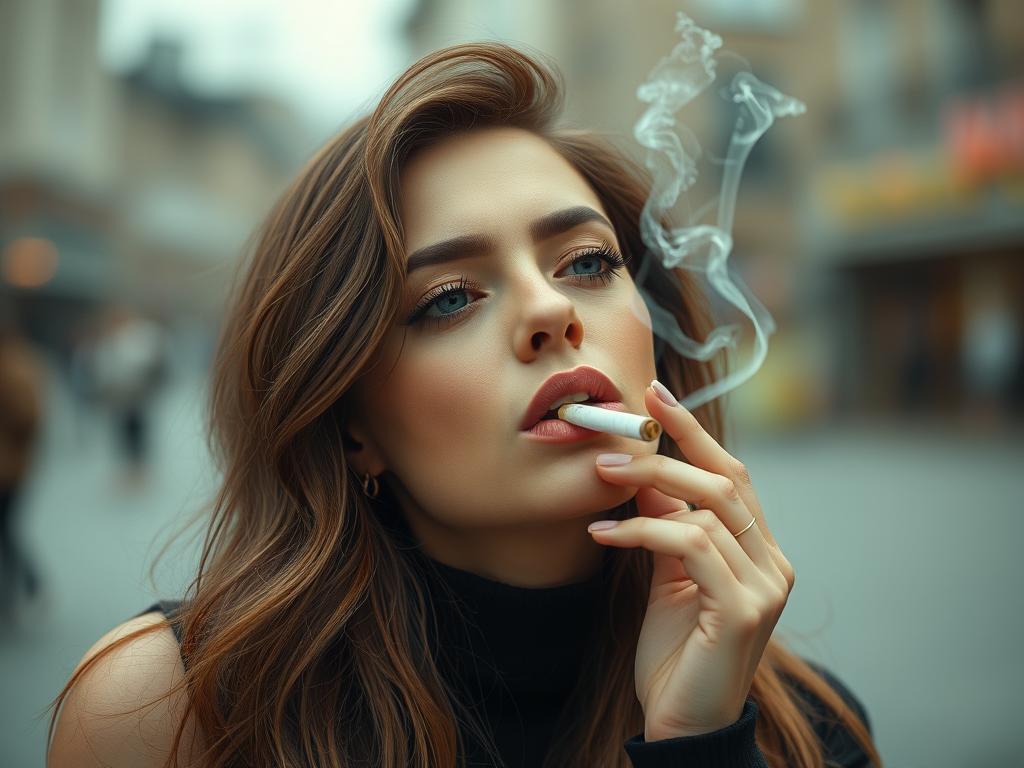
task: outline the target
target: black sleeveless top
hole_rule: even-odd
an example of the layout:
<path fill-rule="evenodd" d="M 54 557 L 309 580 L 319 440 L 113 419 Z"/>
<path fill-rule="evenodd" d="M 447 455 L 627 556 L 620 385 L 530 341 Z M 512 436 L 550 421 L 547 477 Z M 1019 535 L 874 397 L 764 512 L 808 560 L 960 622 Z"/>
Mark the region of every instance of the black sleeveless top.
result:
<path fill-rule="evenodd" d="M 155 611 L 162 613 L 168 619 L 172 630 L 180 646 L 182 639 L 181 629 L 180 624 L 177 620 L 178 610 L 182 604 L 182 600 L 174 600 L 167 599 L 159 601 L 137 614 L 133 618 Z"/>

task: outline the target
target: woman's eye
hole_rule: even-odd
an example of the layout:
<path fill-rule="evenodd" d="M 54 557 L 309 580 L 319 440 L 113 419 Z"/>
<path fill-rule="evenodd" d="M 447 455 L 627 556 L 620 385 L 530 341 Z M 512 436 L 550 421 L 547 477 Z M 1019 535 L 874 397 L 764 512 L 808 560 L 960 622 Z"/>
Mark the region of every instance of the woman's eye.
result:
<path fill-rule="evenodd" d="M 435 301 L 435 305 L 440 309 L 448 311 L 456 311 L 462 308 L 459 299 L 465 297 L 467 292 L 462 290 L 447 293 L 439 299 Z"/>
<path fill-rule="evenodd" d="M 585 272 L 581 274 L 597 274 L 601 268 L 601 259 L 594 256 L 586 256 L 574 260 L 569 264 L 570 269 L 581 266 L 585 269 L 591 269 L 596 270 L 593 272 Z"/>
<path fill-rule="evenodd" d="M 570 263 L 569 268 L 573 269 L 579 266 L 588 271 L 583 273 L 576 273 L 571 276 L 581 278 L 583 282 L 591 282 L 595 280 L 600 280 L 605 284 L 610 283 L 615 277 L 619 276 L 620 269 L 625 266 L 625 260 L 618 252 L 607 246 L 604 246 L 595 250 L 589 250 L 577 255 Z M 602 260 L 610 265 L 609 269 L 600 270 Z"/>
<path fill-rule="evenodd" d="M 469 289 L 478 287 L 463 277 L 457 283 L 444 285 L 430 291 L 416 307 L 406 322 L 409 325 L 445 322 L 446 318 L 463 313 L 465 304 L 460 300 L 469 293 Z M 440 316 L 428 315 L 428 311 L 436 307 L 443 311 Z"/>
<path fill-rule="evenodd" d="M 458 283 L 445 285 L 433 290 L 425 297 L 407 320 L 408 325 L 422 324 L 436 326 L 447 325 L 471 310 L 469 300 L 464 300 L 472 288 L 478 287 L 464 278 L 460 278 Z M 567 277 L 580 284 L 589 284 L 597 280 L 607 284 L 617 277 L 621 268 L 625 265 L 625 260 L 614 250 L 606 246 L 593 250 L 589 250 L 576 255 L 563 271 L 571 271 Z M 438 308 L 439 315 L 427 314 L 434 308 Z M 601 269 L 602 261 L 606 262 L 611 266 L 606 269 Z"/>

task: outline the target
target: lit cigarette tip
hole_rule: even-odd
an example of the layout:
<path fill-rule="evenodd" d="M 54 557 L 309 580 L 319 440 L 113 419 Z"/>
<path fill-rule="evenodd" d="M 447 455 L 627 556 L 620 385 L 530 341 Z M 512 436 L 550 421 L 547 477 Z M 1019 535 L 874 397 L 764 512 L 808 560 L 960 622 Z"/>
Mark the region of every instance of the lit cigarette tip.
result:
<path fill-rule="evenodd" d="M 648 418 L 641 426 L 641 433 L 646 441 L 656 440 L 660 435 L 662 430 L 661 424 L 652 418 Z"/>

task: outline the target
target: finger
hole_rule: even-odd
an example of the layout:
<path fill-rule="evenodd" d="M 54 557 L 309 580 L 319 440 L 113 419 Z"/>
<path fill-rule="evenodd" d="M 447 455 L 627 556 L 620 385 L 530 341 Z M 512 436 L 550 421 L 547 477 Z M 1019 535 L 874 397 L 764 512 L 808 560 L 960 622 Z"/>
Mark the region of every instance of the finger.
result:
<path fill-rule="evenodd" d="M 638 515 L 652 517 L 661 517 L 669 513 L 685 508 L 689 508 L 689 501 L 669 496 L 652 487 L 640 487 L 635 497 Z"/>
<path fill-rule="evenodd" d="M 759 526 L 753 526 L 739 537 L 735 537 L 750 521 L 752 515 L 736 492 L 735 483 L 701 468 L 658 454 L 634 456 L 628 463 L 610 466 L 596 465 L 600 476 L 606 481 L 628 486 L 650 486 L 669 496 L 690 501 L 700 507 L 707 507 L 715 512 L 752 561 L 763 570 L 777 567 Z"/>
<path fill-rule="evenodd" d="M 720 552 L 739 582 L 751 588 L 757 588 L 765 583 L 765 574 L 751 559 L 734 536 L 726 528 L 719 516 L 713 510 L 707 508 L 694 510 L 682 509 L 664 515 L 661 519 L 667 519 L 698 526 L 704 530 Z"/>
<path fill-rule="evenodd" d="M 673 406 L 664 401 L 653 383 L 645 391 L 645 403 L 651 416 L 661 423 L 665 433 L 674 441 L 689 461 L 704 469 L 732 480 L 740 497 L 757 522 L 763 536 L 770 546 L 778 546 L 766 522 L 761 506 L 744 465 L 725 450 L 701 425 L 694 415 L 675 400 L 674 396 L 665 388 L 666 396 L 674 402 Z"/>
<path fill-rule="evenodd" d="M 698 526 L 662 518 L 634 517 L 618 522 L 616 526 L 608 529 L 590 530 L 591 534 L 598 543 L 625 548 L 642 547 L 652 552 L 681 559 L 690 578 L 697 583 L 702 593 L 709 599 L 725 608 L 739 605 L 742 587 L 719 550 L 703 529 Z"/>

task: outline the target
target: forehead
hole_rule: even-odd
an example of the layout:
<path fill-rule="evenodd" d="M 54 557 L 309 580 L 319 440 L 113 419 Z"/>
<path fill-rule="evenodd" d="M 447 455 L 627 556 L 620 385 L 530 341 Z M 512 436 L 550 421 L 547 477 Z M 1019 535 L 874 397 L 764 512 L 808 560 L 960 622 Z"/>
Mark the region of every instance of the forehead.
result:
<path fill-rule="evenodd" d="M 523 129 L 501 127 L 475 130 L 448 137 L 415 153 L 402 170 L 400 196 L 401 214 L 409 251 L 443 238 L 467 233 L 491 231 L 503 222 L 527 222 L 554 210 L 574 205 L 585 204 L 603 212 L 599 199 L 579 172 L 541 137 Z"/>

